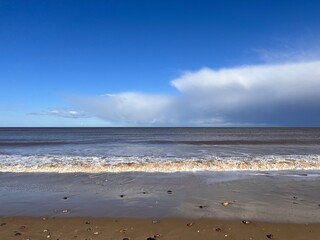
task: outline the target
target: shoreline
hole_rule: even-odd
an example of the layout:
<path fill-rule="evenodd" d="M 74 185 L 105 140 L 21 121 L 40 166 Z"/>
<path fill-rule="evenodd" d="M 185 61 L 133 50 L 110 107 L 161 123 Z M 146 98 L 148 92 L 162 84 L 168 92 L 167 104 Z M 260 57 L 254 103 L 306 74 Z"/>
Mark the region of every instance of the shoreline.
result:
<path fill-rule="evenodd" d="M 22 239 L 26 240 L 49 239 L 85 239 L 89 240 L 100 239 L 120 239 L 124 240 L 143 239 L 149 240 L 160 239 L 235 239 L 239 240 L 244 239 L 262 239 L 303 240 L 316 239 L 320 234 L 320 223 L 314 224 L 307 224 L 269 223 L 257 221 L 245 221 L 227 220 L 205 219 L 169 218 L 159 219 L 145 218 L 141 219 L 133 218 L 98 218 L 88 217 L 66 218 L 14 217 L 0 217 L 0 239 Z"/>

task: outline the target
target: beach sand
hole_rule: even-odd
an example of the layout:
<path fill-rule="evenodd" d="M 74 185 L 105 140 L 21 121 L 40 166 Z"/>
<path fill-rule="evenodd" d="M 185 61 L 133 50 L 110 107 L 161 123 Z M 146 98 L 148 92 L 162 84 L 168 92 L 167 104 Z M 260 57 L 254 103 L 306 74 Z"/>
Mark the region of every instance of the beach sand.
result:
<path fill-rule="evenodd" d="M 61 240 L 80 239 L 84 240 L 103 239 L 118 239 L 122 240 L 133 239 L 149 240 L 156 239 L 233 239 L 242 240 L 258 239 L 304 240 L 314 240 L 319 239 L 320 233 L 320 224 L 282 224 L 255 222 L 250 222 L 246 224 L 240 221 L 211 220 L 189 219 L 159 219 L 161 220 L 147 219 L 113 218 L 66 218 L 48 219 L 25 217 L 16 217 L 12 218 L 0 218 L 0 239 L 19 239 L 23 240 L 50 239 Z"/>
<path fill-rule="evenodd" d="M 223 172 L 165 174 L 161 173 L 135 173 L 91 174 L 80 173 L 74 174 L 0 173 L 0 240 L 13 239 L 29 240 L 42 239 L 143 239 L 278 239 L 287 240 L 300 239 L 320 240 L 320 196 L 319 187 L 320 183 L 319 172 L 312 171 L 298 172 L 257 173 Z"/>

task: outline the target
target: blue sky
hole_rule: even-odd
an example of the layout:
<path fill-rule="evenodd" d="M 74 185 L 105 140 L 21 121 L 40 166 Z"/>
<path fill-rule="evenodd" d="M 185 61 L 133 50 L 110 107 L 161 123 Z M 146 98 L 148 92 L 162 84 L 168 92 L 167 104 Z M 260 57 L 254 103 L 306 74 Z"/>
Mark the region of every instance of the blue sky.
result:
<path fill-rule="evenodd" d="M 320 1 L 274 1 L 270 0 L 260 1 L 249 0 L 239 1 L 224 0 L 218 1 L 156 0 L 140 1 L 120 0 L 98 1 L 50 1 L 32 0 L 26 1 L 0 0 L 0 126 L 231 126 L 320 126 L 320 98 L 317 90 L 320 90 Z"/>

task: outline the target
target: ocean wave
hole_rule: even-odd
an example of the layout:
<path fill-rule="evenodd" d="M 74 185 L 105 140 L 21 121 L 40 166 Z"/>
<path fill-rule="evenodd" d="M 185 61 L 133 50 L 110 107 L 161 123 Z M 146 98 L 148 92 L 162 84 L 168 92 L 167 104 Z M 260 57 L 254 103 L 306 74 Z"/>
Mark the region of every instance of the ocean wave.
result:
<path fill-rule="evenodd" d="M 178 172 L 201 171 L 266 171 L 289 170 L 320 170 L 320 155 L 281 155 L 277 156 L 273 155 L 266 156 L 244 157 L 218 157 L 208 156 L 201 158 L 180 158 L 158 157 L 121 157 L 87 156 L 71 156 L 49 155 L 0 155 L 0 172 L 37 172 L 68 173 L 77 172 L 92 173 L 115 172 Z"/>

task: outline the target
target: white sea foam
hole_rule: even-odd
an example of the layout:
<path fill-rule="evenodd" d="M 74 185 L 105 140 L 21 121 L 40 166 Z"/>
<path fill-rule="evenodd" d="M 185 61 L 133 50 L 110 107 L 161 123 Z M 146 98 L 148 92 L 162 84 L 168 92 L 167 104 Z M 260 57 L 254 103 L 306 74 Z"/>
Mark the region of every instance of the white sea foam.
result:
<path fill-rule="evenodd" d="M 200 158 L 180 158 L 158 157 L 110 157 L 88 156 L 71 156 L 49 155 L 34 155 L 30 156 L 20 155 L 0 155 L 0 172 L 55 172 L 59 173 L 76 172 L 96 173 L 111 172 L 177 172 L 200 171 L 250 171 L 303 170 L 320 170 L 320 155 L 277 155 L 246 157 L 218 157 L 208 156 Z"/>

